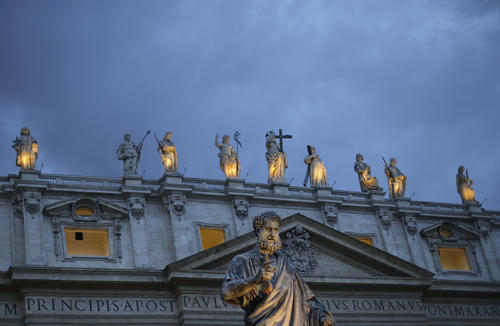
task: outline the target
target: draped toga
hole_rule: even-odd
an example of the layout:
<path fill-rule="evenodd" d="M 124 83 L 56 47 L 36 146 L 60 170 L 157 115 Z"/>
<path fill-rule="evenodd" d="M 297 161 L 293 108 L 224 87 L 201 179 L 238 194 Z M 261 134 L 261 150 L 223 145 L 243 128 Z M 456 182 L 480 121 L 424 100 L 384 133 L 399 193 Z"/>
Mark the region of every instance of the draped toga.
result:
<path fill-rule="evenodd" d="M 320 318 L 327 314 L 326 310 L 315 298 L 313 293 L 296 272 L 288 263 L 286 257 L 277 251 L 270 256 L 277 271 L 271 281 L 273 289 L 269 295 L 263 292 L 259 286 L 251 290 L 240 297 L 226 302 L 240 306 L 245 310 L 245 326 L 315 326 L 320 325 Z M 249 252 L 235 256 L 229 265 L 224 282 L 247 279 L 256 275 L 261 268 L 261 259 L 264 255 L 256 248 Z"/>

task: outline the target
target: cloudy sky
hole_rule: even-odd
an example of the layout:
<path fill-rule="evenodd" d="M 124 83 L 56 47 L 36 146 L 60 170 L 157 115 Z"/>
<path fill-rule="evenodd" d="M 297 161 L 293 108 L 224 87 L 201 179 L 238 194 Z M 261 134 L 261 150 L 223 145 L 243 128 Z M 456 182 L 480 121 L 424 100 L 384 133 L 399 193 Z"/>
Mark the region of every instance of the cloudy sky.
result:
<path fill-rule="evenodd" d="M 326 164 L 330 183 L 337 189 L 360 190 L 353 168 L 356 153 L 362 153 L 383 186 L 387 188 L 381 156 L 398 158 L 398 167 L 408 176 L 407 195 L 417 200 L 459 203 L 455 182 L 457 167 L 464 164 L 475 182 L 476 198 L 488 209 L 500 210 L 500 1 L 331 1 L 256 1 L 188 1 L 0 1 L 0 175 L 16 173 L 15 152 L 10 146 L 22 126 L 28 126 L 40 144 L 40 155 L 37 165 L 43 172 L 96 176 L 121 177 L 123 170 L 115 152 L 125 133 L 129 132 L 137 143 L 148 129 L 160 136 L 171 130 L 178 149 L 180 171 L 191 177 L 222 179 L 214 139 L 216 133 L 233 135 L 239 129 L 243 146 L 240 151 L 243 173 L 250 182 L 266 182 L 265 132 L 281 128 L 294 137 L 285 143 L 289 164 L 286 174 L 292 185 L 301 185 L 306 169 L 303 159 L 308 144 L 314 145 Z M 159 179 L 163 170 L 154 137 L 145 140 L 139 171 L 148 179 Z"/>

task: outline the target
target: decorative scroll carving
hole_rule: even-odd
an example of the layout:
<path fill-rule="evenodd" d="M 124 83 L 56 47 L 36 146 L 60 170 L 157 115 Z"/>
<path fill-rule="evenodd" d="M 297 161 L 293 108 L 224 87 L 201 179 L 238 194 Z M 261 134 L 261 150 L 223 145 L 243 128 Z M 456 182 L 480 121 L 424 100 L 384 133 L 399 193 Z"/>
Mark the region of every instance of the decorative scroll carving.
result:
<path fill-rule="evenodd" d="M 164 198 L 165 207 L 170 217 L 172 214 L 177 215 L 180 221 L 181 216 L 184 215 L 185 211 L 186 197 L 183 193 L 171 193 L 165 200 Z"/>
<path fill-rule="evenodd" d="M 417 230 L 416 218 L 412 216 L 405 216 L 404 219 L 404 221 L 406 225 L 407 230 L 410 235 L 415 235 Z"/>
<path fill-rule="evenodd" d="M 129 205 L 131 213 L 136 219 L 140 219 L 144 214 L 144 209 L 145 203 L 144 198 L 134 197 L 130 198 L 129 199 Z"/>
<path fill-rule="evenodd" d="M 337 223 L 338 211 L 338 207 L 334 205 L 324 205 L 322 210 L 326 221 L 331 224 L 335 224 Z"/>
<path fill-rule="evenodd" d="M 60 232 L 59 223 L 57 219 L 58 218 L 52 217 L 51 220 L 51 224 L 53 233 L 54 245 L 54 253 L 56 257 L 57 260 L 59 260 L 61 255 L 60 254 L 61 243 L 60 242 Z"/>
<path fill-rule="evenodd" d="M 248 211 L 249 203 L 247 199 L 242 198 L 238 198 L 233 200 L 233 204 L 235 212 L 236 215 L 241 219 L 245 219 L 248 215 Z"/>
<path fill-rule="evenodd" d="M 23 196 L 19 194 L 17 195 L 15 195 L 12 199 L 12 206 L 13 214 L 17 217 L 23 217 Z"/>
<path fill-rule="evenodd" d="M 121 238 L 121 223 L 119 218 L 115 218 L 114 221 L 114 226 L 113 224 L 115 238 L 116 246 L 116 250 L 117 258 L 120 259 L 122 258 Z"/>
<path fill-rule="evenodd" d="M 296 227 L 287 233 L 282 252 L 288 256 L 289 263 L 295 266 L 298 272 L 302 275 L 308 275 L 312 273 L 318 264 L 315 253 L 310 246 L 310 240 L 309 242 L 310 234 L 301 225 L 297 225 Z"/>
<path fill-rule="evenodd" d="M 378 212 L 378 216 L 381 224 L 385 230 L 389 231 L 390 227 L 391 229 L 392 221 L 392 212 L 387 209 L 380 209 Z"/>
<path fill-rule="evenodd" d="M 34 214 L 39 211 L 40 207 L 40 203 L 41 197 L 40 193 L 36 192 L 26 192 L 24 195 L 24 204 L 27 211 L 33 214 Z"/>
<path fill-rule="evenodd" d="M 490 236 L 489 235 L 491 228 L 489 221 L 483 220 L 479 220 L 477 223 L 477 228 L 484 239 L 486 239 Z"/>

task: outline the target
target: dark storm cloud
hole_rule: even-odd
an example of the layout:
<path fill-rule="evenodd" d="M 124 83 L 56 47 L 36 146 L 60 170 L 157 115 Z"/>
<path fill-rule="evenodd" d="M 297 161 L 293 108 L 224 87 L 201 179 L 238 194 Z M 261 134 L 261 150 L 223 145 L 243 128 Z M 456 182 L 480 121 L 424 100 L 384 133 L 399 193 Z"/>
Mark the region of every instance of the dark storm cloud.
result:
<path fill-rule="evenodd" d="M 294 137 L 284 145 L 289 157 L 288 179 L 295 185 L 301 184 L 305 171 L 303 161 L 308 143 L 314 145 L 325 162 L 331 183 L 338 189 L 357 190 L 359 186 L 352 167 L 356 153 L 361 152 L 386 189 L 381 155 L 398 157 L 398 165 L 408 176 L 408 194 L 419 200 L 459 202 L 455 187 L 456 168 L 462 163 L 469 168 L 479 201 L 488 196 L 485 208 L 500 209 L 500 177 L 497 171 L 500 155 L 498 122 L 500 91 L 500 22 L 498 1 L 160 1 L 29 1 L 1 1 L 0 6 L 0 106 L 3 116 L 0 133 L 1 174 L 15 173 L 14 152 L 9 146 L 23 125 L 29 126 L 39 141 L 44 172 L 120 177 L 123 165 L 116 158 L 115 151 L 125 132 L 130 132 L 137 142 L 149 128 L 160 136 L 171 129 L 179 151 L 181 172 L 187 167 L 186 176 L 221 178 L 213 139 L 215 135 L 241 131 L 244 148 L 240 152 L 244 175 L 248 173 L 248 181 L 263 182 L 267 180 L 264 140 L 266 130 L 282 128 Z M 151 136 L 144 147 L 140 168 L 147 178 L 158 178 L 163 170 Z"/>

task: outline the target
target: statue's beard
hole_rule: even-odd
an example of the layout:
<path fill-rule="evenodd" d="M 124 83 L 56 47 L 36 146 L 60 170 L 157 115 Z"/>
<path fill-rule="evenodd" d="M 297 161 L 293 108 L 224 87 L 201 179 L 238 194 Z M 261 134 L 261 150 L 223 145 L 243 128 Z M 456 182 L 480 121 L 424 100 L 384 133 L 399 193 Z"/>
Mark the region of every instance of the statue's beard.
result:
<path fill-rule="evenodd" d="M 278 237 L 279 238 L 275 241 L 270 241 L 264 238 L 259 239 L 258 244 L 259 250 L 263 253 L 267 255 L 270 255 L 281 248 L 282 243 L 280 238 Z"/>

